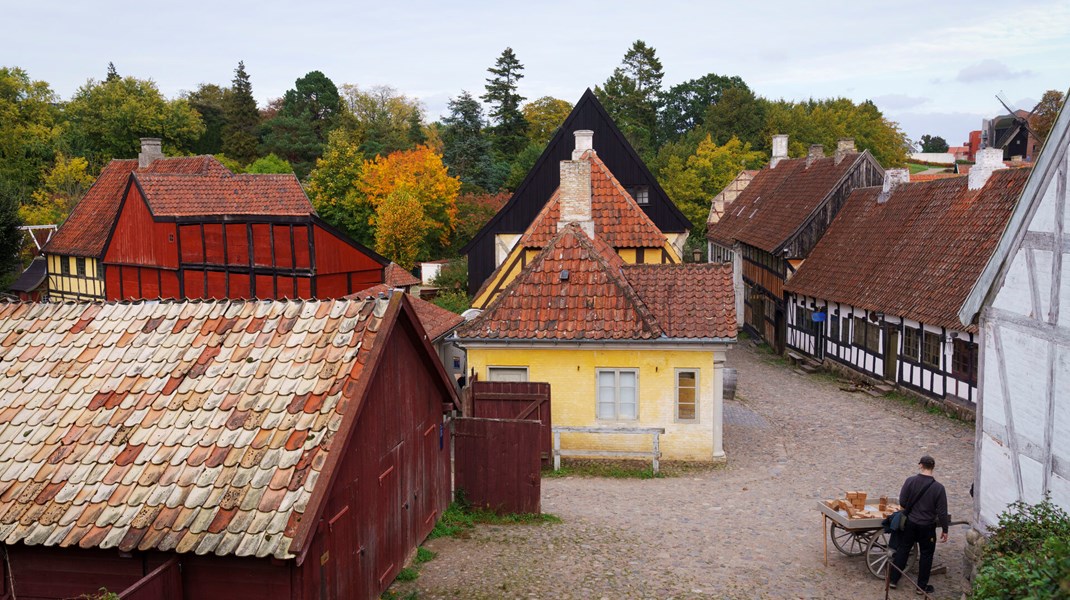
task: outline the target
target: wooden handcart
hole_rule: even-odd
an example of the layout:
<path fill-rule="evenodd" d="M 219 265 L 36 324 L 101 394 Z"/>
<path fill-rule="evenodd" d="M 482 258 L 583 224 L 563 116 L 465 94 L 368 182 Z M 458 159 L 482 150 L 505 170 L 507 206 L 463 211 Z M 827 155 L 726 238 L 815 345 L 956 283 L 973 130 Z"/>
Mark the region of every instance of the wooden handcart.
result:
<path fill-rule="evenodd" d="M 828 501 L 818 501 L 817 505 L 823 516 L 824 562 L 828 566 L 828 542 L 831 538 L 834 547 L 846 556 L 864 556 L 867 568 L 874 577 L 884 580 L 886 570 L 894 555 L 894 551 L 889 542 L 890 535 L 884 531 L 881 523 L 884 517 L 849 517 L 846 511 L 830 507 Z M 907 574 L 914 571 L 918 558 L 917 549 L 911 553 L 906 569 Z M 866 505 L 866 510 L 876 512 L 877 506 Z M 898 499 L 890 498 L 889 503 L 896 503 Z"/>

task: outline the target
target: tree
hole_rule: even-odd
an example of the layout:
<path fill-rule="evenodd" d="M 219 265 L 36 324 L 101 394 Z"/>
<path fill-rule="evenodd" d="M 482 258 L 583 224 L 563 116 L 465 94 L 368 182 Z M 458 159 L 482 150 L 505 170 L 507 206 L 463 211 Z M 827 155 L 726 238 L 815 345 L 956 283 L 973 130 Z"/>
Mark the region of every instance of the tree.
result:
<path fill-rule="evenodd" d="M 422 131 L 421 117 L 422 109 L 418 100 L 411 99 L 389 86 L 378 86 L 362 89 L 355 85 L 346 84 L 342 86 L 341 97 L 347 110 L 343 125 L 357 142 L 362 152 L 368 157 L 411 148 L 427 140 Z"/>
<path fill-rule="evenodd" d="M 529 143 L 517 156 L 510 166 L 507 178 L 504 183 L 505 189 L 516 190 L 526 177 L 544 151 L 545 144 Z"/>
<path fill-rule="evenodd" d="M 408 271 L 414 267 L 429 225 L 426 221 L 422 204 L 408 188 L 400 186 L 380 201 L 376 214 L 377 223 L 375 237 L 375 250 Z"/>
<path fill-rule="evenodd" d="M 789 151 L 792 156 L 804 156 L 810 144 L 821 143 L 828 149 L 834 149 L 839 139 L 852 137 L 858 150 L 868 150 L 883 167 L 896 167 L 905 164 L 908 148 L 906 137 L 895 122 L 889 121 L 870 100 L 857 104 L 847 98 L 835 98 L 794 103 L 781 100 L 767 104 L 766 140 L 776 133 L 789 134 Z"/>
<path fill-rule="evenodd" d="M 491 106 L 489 117 L 495 123 L 490 134 L 495 149 L 507 160 L 512 160 L 526 145 L 525 135 L 527 128 L 527 123 L 519 105 L 526 99 L 517 93 L 518 81 L 523 78 L 523 65 L 519 62 L 511 48 L 507 47 L 498 58 L 494 66 L 487 69 L 494 77 L 486 79 L 485 93 L 481 98 Z"/>
<path fill-rule="evenodd" d="M 121 79 L 120 75 L 118 74 L 113 62 L 109 61 L 105 81 L 109 82 Z"/>
<path fill-rule="evenodd" d="M 185 97 L 191 107 L 199 113 L 205 126 L 205 130 L 198 140 L 194 142 L 191 149 L 196 154 L 217 154 L 223 152 L 223 136 L 226 123 L 225 112 L 228 90 L 216 84 L 201 84 L 195 91 L 186 93 Z"/>
<path fill-rule="evenodd" d="M 739 76 L 728 77 L 710 73 L 702 77 L 684 82 L 671 87 L 662 97 L 662 111 L 660 117 L 660 139 L 666 141 L 675 139 L 702 124 L 706 116 L 709 107 L 719 102 L 723 93 L 730 88 L 750 89 Z"/>
<path fill-rule="evenodd" d="M 521 108 L 528 125 L 528 137 L 529 141 L 542 146 L 546 145 L 571 112 L 574 106 L 566 101 L 548 96 L 544 96 L 526 104 Z"/>
<path fill-rule="evenodd" d="M 321 71 L 312 71 L 295 81 L 295 87 L 284 94 L 282 107 L 280 114 L 291 117 L 308 119 L 318 136 L 325 141 L 329 132 L 333 127 L 342 109 L 341 97 L 335 84 Z"/>
<path fill-rule="evenodd" d="M 205 127 L 199 115 L 185 99 L 169 101 L 162 95 L 153 81 L 126 77 L 100 82 L 90 80 L 77 91 L 65 108 L 67 123 L 65 137 L 72 154 L 86 157 L 95 171 L 114 158 L 128 158 L 136 156 L 140 148 L 139 137 L 159 137 L 170 151 L 188 152 L 205 131 Z"/>
<path fill-rule="evenodd" d="M 21 220 L 29 225 L 62 224 L 73 209 L 96 180 L 89 172 L 89 164 L 83 157 L 68 158 L 61 154 L 57 154 L 55 163 L 43 180 L 42 186 L 32 194 L 33 201 L 22 206 L 19 211 Z"/>
<path fill-rule="evenodd" d="M 313 71 L 296 80 L 295 87 L 284 94 L 281 107 L 277 116 L 264 124 L 261 148 L 262 154 L 274 153 L 290 162 L 299 177 L 305 177 L 323 152 L 329 133 L 335 126 L 343 109 L 340 96 L 334 83 L 320 71 Z"/>
<path fill-rule="evenodd" d="M 621 66 L 617 67 L 602 87 L 598 87 L 595 91 L 611 116 L 638 152 L 644 159 L 652 157 L 656 151 L 658 141 L 657 136 L 658 114 L 663 74 L 661 62 L 656 56 L 654 48 L 648 46 L 641 40 L 637 40 L 625 54 Z"/>
<path fill-rule="evenodd" d="M 921 136 L 919 142 L 921 146 L 921 152 L 926 153 L 944 153 L 948 151 L 949 146 L 945 139 L 939 136 L 933 136 L 926 134 Z"/>
<path fill-rule="evenodd" d="M 1034 109 L 1030 124 L 1030 126 L 1041 141 L 1045 140 L 1054 124 L 1055 120 L 1064 101 L 1064 94 L 1058 90 L 1050 90 L 1044 93 L 1040 101 Z"/>
<path fill-rule="evenodd" d="M 747 86 L 732 86 L 722 91 L 719 101 L 707 107 L 702 123 L 703 131 L 710 134 L 716 144 L 726 144 L 733 136 L 760 149 L 768 148 L 771 142 L 767 141 L 764 131 L 766 125 L 767 101 L 757 97 Z"/>
<path fill-rule="evenodd" d="M 373 223 L 378 229 L 381 205 L 390 196 L 401 189 L 417 200 L 422 207 L 425 224 L 420 256 L 426 258 L 442 255 L 450 243 L 450 236 L 455 225 L 457 196 L 461 186 L 461 181 L 450 175 L 439 154 L 423 145 L 412 150 L 396 152 L 386 156 L 380 156 L 363 164 L 358 185 L 366 200 L 374 208 Z"/>
<path fill-rule="evenodd" d="M 466 187 L 466 191 L 497 191 L 504 180 L 508 167 L 497 165 L 493 159 L 491 143 L 485 134 L 482 108 L 477 100 L 467 92 L 463 92 L 460 96 L 449 101 L 448 106 L 450 114 L 443 119 L 445 127 L 442 135 L 443 147 L 443 159 L 449 168 L 450 174 L 460 179 Z"/>
<path fill-rule="evenodd" d="M 456 204 L 457 211 L 450 249 L 455 250 L 461 248 L 471 240 L 482 228 L 504 205 L 510 198 L 510 193 L 500 192 L 496 194 L 482 193 L 465 193 L 458 196 Z"/>
<path fill-rule="evenodd" d="M 307 192 L 318 214 L 332 225 L 340 229 L 354 239 L 369 247 L 374 245 L 373 209 L 358 186 L 360 180 L 364 158 L 358 147 L 342 129 L 331 133 L 323 154 L 316 162 L 316 166 L 308 176 Z"/>
<path fill-rule="evenodd" d="M 407 139 L 411 147 L 428 143 L 429 138 L 424 127 L 422 117 L 422 109 L 417 108 L 411 112 L 408 120 Z"/>
<path fill-rule="evenodd" d="M 46 82 L 31 80 L 27 72 L 17 67 L 0 67 L 0 181 L 8 182 L 12 194 L 25 197 L 38 187 L 47 168 L 52 162 L 59 133 L 58 111 L 54 108 L 57 98 Z"/>
<path fill-rule="evenodd" d="M 8 181 L 0 180 L 0 284 L 6 290 L 12 281 L 16 278 L 21 268 L 19 256 L 23 241 L 23 233 L 19 228 L 22 224 L 19 214 L 22 199 L 14 187 Z"/>
<path fill-rule="evenodd" d="M 256 160 L 247 167 L 245 171 L 248 173 L 259 174 L 290 174 L 294 172 L 292 166 L 286 161 L 274 154 L 270 154 Z"/>
<path fill-rule="evenodd" d="M 245 69 L 244 62 L 239 61 L 231 87 L 223 101 L 222 153 L 246 165 L 257 158 L 257 149 L 259 142 L 258 131 L 261 121 L 255 100 L 252 94 L 251 81 Z"/>

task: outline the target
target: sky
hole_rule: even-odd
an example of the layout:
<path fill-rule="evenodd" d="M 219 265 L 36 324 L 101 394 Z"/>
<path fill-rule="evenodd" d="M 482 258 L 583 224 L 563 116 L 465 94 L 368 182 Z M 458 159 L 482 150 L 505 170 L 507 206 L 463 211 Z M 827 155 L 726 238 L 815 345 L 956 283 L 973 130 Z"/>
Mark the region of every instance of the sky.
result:
<path fill-rule="evenodd" d="M 710 73 L 741 76 L 758 95 L 773 99 L 846 97 L 855 101 L 872 100 L 915 141 L 923 134 L 943 136 L 951 145 L 962 144 L 983 119 L 1004 112 L 995 96 L 998 92 L 1014 108 L 1030 109 L 1047 89 L 1070 89 L 1070 3 L 1065 0 L 995 1 L 808 2 L 632 1 L 438 2 L 419 0 L 399 2 L 228 0 L 212 2 L 0 0 L 6 26 L 0 40 L 0 65 L 22 67 L 66 99 L 90 78 L 102 79 L 110 60 L 121 74 L 153 79 L 169 98 L 203 83 L 228 84 L 238 61 L 244 59 L 258 103 L 280 96 L 308 71 L 321 70 L 337 84 L 388 85 L 421 100 L 431 121 L 445 113 L 448 100 L 464 90 L 481 95 L 487 71 L 505 47 L 512 47 L 525 69 L 518 91 L 529 100 L 548 95 L 575 102 L 585 89 L 605 82 L 636 38 L 655 48 L 664 68 L 666 87 Z"/>

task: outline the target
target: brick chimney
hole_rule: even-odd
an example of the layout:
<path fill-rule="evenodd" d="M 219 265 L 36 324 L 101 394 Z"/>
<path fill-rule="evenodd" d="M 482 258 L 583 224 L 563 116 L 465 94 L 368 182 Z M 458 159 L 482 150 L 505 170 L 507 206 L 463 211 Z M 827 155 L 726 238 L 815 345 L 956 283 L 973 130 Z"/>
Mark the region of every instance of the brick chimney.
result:
<path fill-rule="evenodd" d="M 591 165 L 589 160 L 578 160 L 587 150 L 593 150 L 593 131 L 587 130 L 574 131 L 576 144 L 570 161 L 560 161 L 560 186 L 559 190 L 560 216 L 558 223 L 559 231 L 571 223 L 578 223 L 589 237 L 594 238 L 594 226 L 592 214 Z"/>
<path fill-rule="evenodd" d="M 909 170 L 904 167 L 899 169 L 886 169 L 884 176 L 883 187 L 877 199 L 878 204 L 882 204 L 886 202 L 895 190 L 901 185 L 909 182 Z"/>
<path fill-rule="evenodd" d="M 1003 151 L 998 148 L 993 148 L 989 147 L 978 151 L 976 155 L 976 162 L 971 168 L 968 174 L 968 190 L 976 190 L 982 188 L 995 170 L 1004 169 L 1006 166 L 1003 161 Z"/>
<path fill-rule="evenodd" d="M 825 158 L 823 145 L 819 144 L 812 144 L 809 149 L 806 166 L 808 167 L 816 160 L 820 159 Z"/>
<path fill-rule="evenodd" d="M 161 138 L 140 138 L 141 146 L 141 150 L 138 156 L 139 168 L 144 168 L 151 164 L 155 159 L 165 158 L 161 148 Z"/>
<path fill-rule="evenodd" d="M 775 168 L 780 161 L 788 158 L 788 135 L 782 134 L 772 136 L 772 152 L 771 159 L 769 164 L 770 168 Z"/>
<path fill-rule="evenodd" d="M 842 139 L 839 139 L 837 143 L 837 148 L 835 154 L 835 163 L 839 164 L 845 155 L 857 152 L 856 151 L 855 144 L 853 138 L 846 138 Z"/>

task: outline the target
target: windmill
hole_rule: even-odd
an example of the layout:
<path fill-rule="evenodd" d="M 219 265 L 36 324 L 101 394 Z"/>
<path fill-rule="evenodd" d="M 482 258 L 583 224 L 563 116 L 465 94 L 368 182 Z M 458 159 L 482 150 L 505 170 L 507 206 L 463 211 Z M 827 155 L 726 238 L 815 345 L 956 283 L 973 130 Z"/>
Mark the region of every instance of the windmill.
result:
<path fill-rule="evenodd" d="M 1005 159 L 1015 156 L 1028 156 L 1029 138 L 1037 139 L 1036 135 L 1030 127 L 1029 123 L 1039 103 L 1026 115 L 1022 115 L 1011 108 L 1001 95 L 997 93 L 996 98 L 1007 111 L 1007 115 L 994 118 L 988 124 L 987 138 L 986 142 L 988 146 L 1003 150 Z"/>

